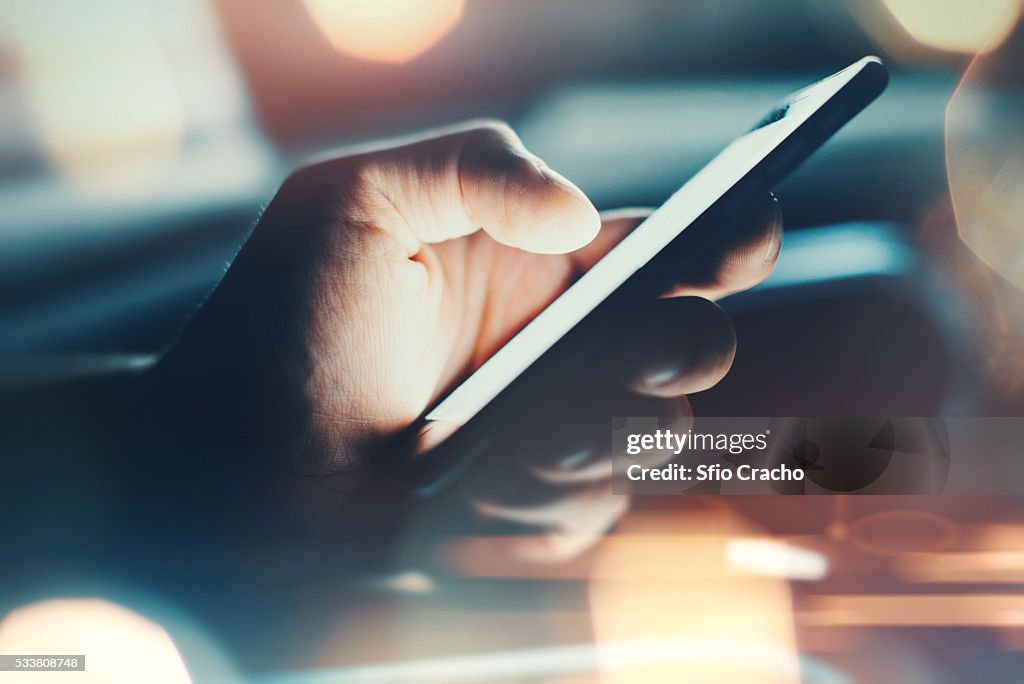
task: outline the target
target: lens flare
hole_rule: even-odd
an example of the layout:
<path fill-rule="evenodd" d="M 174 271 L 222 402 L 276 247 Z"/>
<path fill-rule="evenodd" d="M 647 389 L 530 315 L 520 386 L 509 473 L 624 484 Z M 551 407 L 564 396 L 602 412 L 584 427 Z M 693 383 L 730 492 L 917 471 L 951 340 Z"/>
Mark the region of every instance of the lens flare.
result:
<path fill-rule="evenodd" d="M 146 3 L 105 0 L 99 4 L 60 0 L 44 3 L 16 0 L 0 9 L 0 23 L 6 24 L 5 38 L 11 42 L 26 100 L 36 123 L 38 136 L 54 167 L 77 188 L 99 195 L 132 195 L 148 187 L 179 154 L 185 133 L 184 110 L 169 61 L 161 44 L 159 27 Z"/>
<path fill-rule="evenodd" d="M 54 599 L 28 605 L 9 613 L 0 623 L 0 653 L 86 655 L 85 671 L 64 676 L 76 682 L 111 684 L 145 682 L 152 684 L 189 684 L 191 680 L 182 658 L 170 636 L 161 626 L 121 606 L 100 599 Z"/>
<path fill-rule="evenodd" d="M 766 571 L 760 558 L 755 572 L 735 564 L 748 566 L 750 545 L 737 551 L 735 542 L 749 542 L 758 532 L 727 511 L 699 514 L 635 515 L 625 521 L 608 544 L 600 545 L 590 586 L 593 625 L 604 683 L 710 681 L 721 682 L 796 682 L 800 680 L 789 582 Z M 639 641 L 658 644 L 658 657 L 624 663 L 615 655 L 613 645 Z M 791 566 L 793 559 L 787 556 L 784 565 Z"/>
<path fill-rule="evenodd" d="M 365 60 L 389 63 L 403 63 L 419 56 L 442 39 L 460 20 L 465 4 L 464 0 L 375 0 L 368 2 L 364 0 L 304 0 L 304 4 L 317 27 L 338 51 Z"/>
<path fill-rule="evenodd" d="M 986 264 L 1019 287 L 1024 287 L 1024 194 L 1020 190 L 1024 177 L 1024 105 L 1018 96 L 1006 94 L 995 88 L 982 76 L 987 60 L 978 60 L 968 70 L 947 111 L 947 166 L 952 199 L 961 238 Z"/>
<path fill-rule="evenodd" d="M 799 619 L 802 625 L 821 627 L 862 627 L 866 626 L 907 627 L 929 626 L 934 627 L 1024 627 L 1024 597 L 1016 594 L 967 594 L 963 595 L 935 594 L 896 595 L 889 594 L 874 595 L 859 595 L 809 596 L 799 614 Z"/>
<path fill-rule="evenodd" d="M 1006 400 L 1015 401 L 1024 387 L 1024 308 L 1021 303 L 1024 280 L 1024 194 L 1020 191 L 1024 178 L 1024 101 L 1019 94 L 1020 61 L 1024 51 L 1024 23 L 999 51 L 974 58 L 950 101 L 946 112 L 946 161 L 953 221 L 931 221 L 926 226 L 933 252 L 953 280 L 962 289 L 970 306 L 970 316 L 993 389 L 1006 395 Z M 959 244 L 947 241 L 940 229 L 945 222 L 954 224 Z"/>
<path fill-rule="evenodd" d="M 981 2 L 965 2 L 961 0 L 884 0 L 884 6 L 911 38 L 923 45 L 942 50 L 972 54 L 991 50 L 999 46 L 1009 35 L 1016 23 L 1021 11 L 1021 0 L 985 0 Z"/>

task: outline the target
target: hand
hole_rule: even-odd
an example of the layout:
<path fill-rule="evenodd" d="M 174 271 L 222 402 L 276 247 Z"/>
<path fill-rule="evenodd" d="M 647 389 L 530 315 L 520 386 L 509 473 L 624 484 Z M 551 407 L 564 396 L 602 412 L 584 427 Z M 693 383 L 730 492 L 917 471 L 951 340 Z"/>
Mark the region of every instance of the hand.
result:
<path fill-rule="evenodd" d="M 318 163 L 299 170 L 285 182 L 215 292 L 196 315 L 157 371 L 198 430 L 212 429 L 246 455 L 237 469 L 268 473 L 290 507 L 297 502 L 316 517 L 334 516 L 366 491 L 368 474 L 383 449 L 439 396 L 472 371 L 638 224 L 645 212 L 621 211 L 601 217 L 583 193 L 529 152 L 508 127 L 490 123 L 403 145 Z M 640 399 L 647 415 L 689 414 L 685 395 L 712 387 L 728 372 L 736 348 L 729 318 L 710 300 L 754 285 L 769 273 L 781 246 L 781 218 L 774 198 L 767 197 L 757 219 L 691 277 L 641 311 L 643 334 L 627 331 L 620 350 L 608 350 L 615 362 L 593 372 L 615 374 L 619 390 L 608 403 Z M 624 511 L 626 497 L 611 495 L 608 456 L 561 437 L 522 453 L 521 462 L 504 464 L 516 477 L 469 477 L 465 491 L 479 513 L 489 519 L 525 523 L 543 532 L 514 552 L 539 561 L 568 557 L 583 549 Z"/>

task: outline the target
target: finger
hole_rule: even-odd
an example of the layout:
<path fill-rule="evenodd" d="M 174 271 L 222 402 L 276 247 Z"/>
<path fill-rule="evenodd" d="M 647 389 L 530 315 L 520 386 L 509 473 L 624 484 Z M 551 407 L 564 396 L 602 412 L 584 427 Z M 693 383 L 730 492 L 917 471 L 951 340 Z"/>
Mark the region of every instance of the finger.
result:
<path fill-rule="evenodd" d="M 721 308 L 707 300 L 695 296 L 656 300 L 638 310 L 626 329 L 629 339 L 620 344 L 617 365 L 623 381 L 635 392 L 656 397 L 671 397 L 703 391 L 717 384 L 730 369 L 736 352 L 736 337 L 731 321 Z"/>
<path fill-rule="evenodd" d="M 691 415 L 686 398 L 663 398 L 638 394 L 626 388 L 609 359 L 608 369 L 598 368 L 594 371 L 604 376 L 600 381 L 575 394 L 566 395 L 553 405 L 534 412 L 530 422 L 530 429 L 503 433 L 492 448 L 486 461 L 474 465 L 462 476 L 465 486 L 485 498 L 507 499 L 532 496 L 539 485 L 538 480 L 554 483 L 594 481 L 610 476 L 611 431 L 614 417 L 626 416 L 659 416 L 674 420 Z"/>
<path fill-rule="evenodd" d="M 770 274 L 778 258 L 782 244 L 783 219 L 780 205 L 774 195 L 769 194 L 751 209 L 748 216 L 737 220 L 730 239 L 722 246 L 682 273 L 677 286 L 671 289 L 666 295 L 675 297 L 696 296 L 714 300 L 754 287 Z"/>
<path fill-rule="evenodd" d="M 575 488 L 563 488 L 562 492 L 546 501 L 529 503 L 482 501 L 473 501 L 474 508 L 486 519 L 514 523 L 534 528 L 541 533 L 510 540 L 511 554 L 519 559 L 535 562 L 557 562 L 571 559 L 588 548 L 624 514 L 629 504 L 629 496 L 613 493 L 610 480 Z"/>
<path fill-rule="evenodd" d="M 595 237 L 601 224 L 597 211 L 582 191 L 526 149 L 516 134 L 506 124 L 486 123 L 381 152 L 363 155 L 355 162 L 366 185 L 364 200 L 373 210 L 392 217 L 399 226 L 421 242 L 434 243 L 468 235 L 482 229 L 502 244 L 538 253 L 566 253 L 582 247 Z"/>
<path fill-rule="evenodd" d="M 575 484 L 598 481 L 612 477 L 612 451 L 607 439 L 596 440 L 591 435 L 589 440 L 580 439 L 576 448 L 555 449 L 553 445 L 547 449 L 539 449 L 524 459 L 526 466 L 533 475 L 543 482 L 555 485 Z M 677 433 L 683 433 L 691 427 L 693 415 L 689 401 L 685 396 L 662 400 L 633 394 L 632 406 L 626 406 L 615 414 L 624 418 L 634 416 L 658 416 L 659 428 L 670 429 Z M 672 459 L 674 455 L 671 451 L 649 450 L 631 459 L 647 467 L 656 467 Z M 610 426 L 605 424 L 605 431 L 610 430 Z"/>
<path fill-rule="evenodd" d="M 530 430 L 511 438 L 506 437 L 491 453 L 491 457 L 469 469 L 462 479 L 462 487 L 475 498 L 498 501 L 532 501 L 550 496 L 550 485 L 578 484 L 606 479 L 611 476 L 611 434 L 614 417 L 657 416 L 661 427 L 685 432 L 692 420 L 692 411 L 686 397 L 660 398 L 636 394 L 622 388 L 619 396 L 608 398 L 606 407 L 599 411 L 580 411 L 577 415 L 561 414 L 558 418 L 536 422 Z M 649 465 L 654 466 L 663 462 L 663 455 L 651 452 Z"/>

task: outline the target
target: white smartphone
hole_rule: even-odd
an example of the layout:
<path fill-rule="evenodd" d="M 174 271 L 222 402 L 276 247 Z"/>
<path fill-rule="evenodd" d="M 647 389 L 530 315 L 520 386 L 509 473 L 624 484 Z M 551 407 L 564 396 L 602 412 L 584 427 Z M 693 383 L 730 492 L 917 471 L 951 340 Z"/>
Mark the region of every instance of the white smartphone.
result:
<path fill-rule="evenodd" d="M 730 218 L 760 194 L 768 192 L 884 90 L 889 78 L 879 58 L 867 56 L 843 70 L 788 96 L 751 130 L 736 139 L 482 365 L 423 415 L 420 431 L 436 431 L 433 449 L 409 458 L 406 467 L 410 481 L 422 494 L 436 491 L 503 437 L 529 428 L 531 408 L 542 400 L 557 405 L 559 395 L 577 391 L 586 374 L 587 350 L 625 318 L 638 299 L 657 297 L 679 280 L 686 267 L 729 236 Z"/>

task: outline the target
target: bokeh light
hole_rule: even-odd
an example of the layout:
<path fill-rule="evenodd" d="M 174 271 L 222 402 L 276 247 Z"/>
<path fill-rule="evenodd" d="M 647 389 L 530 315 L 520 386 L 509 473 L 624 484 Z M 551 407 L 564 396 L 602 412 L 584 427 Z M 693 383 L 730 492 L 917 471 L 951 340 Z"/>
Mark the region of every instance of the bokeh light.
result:
<path fill-rule="evenodd" d="M 953 205 L 961 238 L 987 265 L 1018 286 L 1024 287 L 1024 194 L 1020 191 L 1024 180 L 1024 104 L 1018 96 L 991 90 L 983 73 L 990 60 L 978 59 L 968 70 L 959 88 L 950 103 L 947 114 L 947 165 Z"/>
<path fill-rule="evenodd" d="M 602 679 L 607 683 L 704 681 L 727 682 L 796 682 L 800 680 L 789 582 L 759 568 L 737 567 L 736 559 L 748 556 L 742 549 L 738 554 L 733 543 L 740 539 L 748 544 L 757 530 L 725 510 L 703 513 L 633 515 L 599 549 L 590 587 L 593 626 L 602 664 Z M 624 663 L 615 650 L 621 644 L 638 642 L 657 643 L 656 656 L 636 663 Z M 602 654 L 603 644 L 609 645 L 609 652 Z"/>
<path fill-rule="evenodd" d="M 952 244 L 936 253 L 969 302 L 972 329 L 976 331 L 991 384 L 995 390 L 1013 397 L 1024 387 L 1024 307 L 1020 306 L 1024 281 L 1024 194 L 1020 190 L 1024 181 L 1024 101 L 1018 93 L 1021 57 L 1024 53 L 1024 24 L 1020 26 L 999 50 L 973 58 L 946 110 L 946 162 L 952 218 L 926 223 L 924 233 L 935 247 L 942 244 L 942 224 L 954 224 L 956 232 L 949 237 Z"/>
<path fill-rule="evenodd" d="M 183 107 L 170 64 L 160 41 L 159 24 L 151 6 L 131 0 L 103 0 L 99 3 L 81 3 L 74 0 L 58 0 L 42 3 L 25 0 L 12 0 L 0 10 L 5 38 L 15 53 L 20 82 L 42 145 L 53 164 L 76 186 L 106 195 L 131 194 L 148 185 L 178 156 L 185 130 Z"/>
<path fill-rule="evenodd" d="M 999 46 L 1008 36 L 1015 25 L 1021 10 L 1021 0 L 984 0 L 980 2 L 965 2 L 961 0 L 884 0 L 884 6 L 913 39 L 926 46 L 942 50 L 972 54 L 991 50 Z"/>
<path fill-rule="evenodd" d="M 366 60 L 390 63 L 402 63 L 417 57 L 441 40 L 458 22 L 462 15 L 465 0 L 375 0 L 368 2 L 361 0 L 303 0 L 315 24 L 337 51 Z"/>
<path fill-rule="evenodd" d="M 57 675 L 71 681 L 110 684 L 131 684 L 144 681 L 150 684 L 189 684 L 191 678 L 180 654 L 169 634 L 158 624 L 122 606 L 101 599 L 53 599 L 28 605 L 9 613 L 0 623 L 0 652 L 12 654 L 59 655 L 86 655 L 86 671 Z M 23 674 L 24 681 L 45 681 L 47 674 Z"/>

